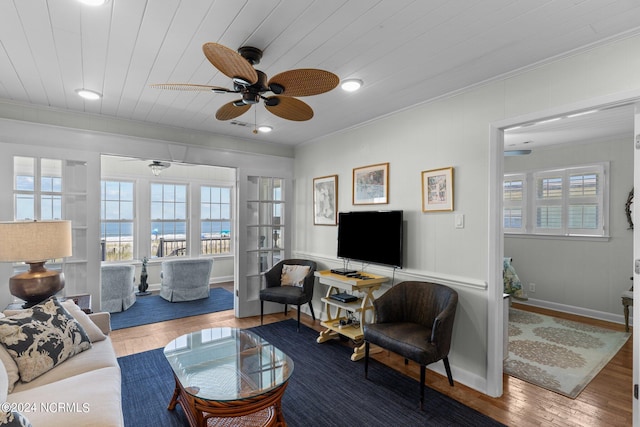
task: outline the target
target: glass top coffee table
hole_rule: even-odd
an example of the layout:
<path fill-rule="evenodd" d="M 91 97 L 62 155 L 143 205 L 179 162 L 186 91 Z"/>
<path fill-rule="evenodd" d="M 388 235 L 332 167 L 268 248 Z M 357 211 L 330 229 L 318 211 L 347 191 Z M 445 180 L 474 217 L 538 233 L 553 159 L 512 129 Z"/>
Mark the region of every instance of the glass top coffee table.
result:
<path fill-rule="evenodd" d="M 246 330 L 231 328 L 210 328 L 184 335 L 170 342 L 164 349 L 164 354 L 172 368 L 176 384 L 175 391 L 167 409 L 174 410 L 177 403 L 181 405 L 192 427 L 219 425 L 286 426 L 281 407 L 281 400 L 294 367 L 293 361 L 283 352 L 252 332 Z"/>

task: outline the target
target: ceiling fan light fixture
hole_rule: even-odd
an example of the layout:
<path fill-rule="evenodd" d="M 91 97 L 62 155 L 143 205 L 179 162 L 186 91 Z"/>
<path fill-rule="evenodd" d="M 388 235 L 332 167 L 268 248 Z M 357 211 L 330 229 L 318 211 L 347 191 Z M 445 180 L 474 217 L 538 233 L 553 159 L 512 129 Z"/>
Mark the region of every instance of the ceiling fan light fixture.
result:
<path fill-rule="evenodd" d="M 351 92 L 357 91 L 361 88 L 363 84 L 362 80 L 356 79 L 347 79 L 342 82 L 341 87 L 344 91 Z"/>
<path fill-rule="evenodd" d="M 162 170 L 166 169 L 171 166 L 170 165 L 169 163 L 157 161 L 154 161 L 148 165 L 150 168 L 154 176 L 159 176 L 162 171 Z"/>
<path fill-rule="evenodd" d="M 80 88 L 75 90 L 75 91 L 78 95 L 84 99 L 89 100 L 98 100 L 102 98 L 102 94 L 98 92 L 91 90 L 83 88 Z"/>
<path fill-rule="evenodd" d="M 258 131 L 263 133 L 267 133 L 272 131 L 274 129 L 270 126 L 266 125 L 262 125 L 258 127 Z"/>
<path fill-rule="evenodd" d="M 241 77 L 233 77 L 232 81 L 236 84 L 244 87 L 251 86 L 251 82 L 250 82 L 245 79 Z"/>
<path fill-rule="evenodd" d="M 242 102 L 247 105 L 252 104 L 256 104 L 259 102 L 260 98 L 259 94 L 248 92 L 247 93 L 243 93 L 242 98 Z"/>

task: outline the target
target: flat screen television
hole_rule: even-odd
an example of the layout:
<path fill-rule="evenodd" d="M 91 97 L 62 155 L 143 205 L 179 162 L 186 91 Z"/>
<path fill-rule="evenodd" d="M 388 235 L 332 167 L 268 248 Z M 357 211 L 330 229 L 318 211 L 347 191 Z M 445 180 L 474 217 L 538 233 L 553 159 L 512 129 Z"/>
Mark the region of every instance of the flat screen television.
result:
<path fill-rule="evenodd" d="M 366 211 L 340 212 L 338 216 L 338 239 L 337 254 L 339 258 L 402 268 L 403 264 L 403 211 L 399 210 L 392 211 Z"/>

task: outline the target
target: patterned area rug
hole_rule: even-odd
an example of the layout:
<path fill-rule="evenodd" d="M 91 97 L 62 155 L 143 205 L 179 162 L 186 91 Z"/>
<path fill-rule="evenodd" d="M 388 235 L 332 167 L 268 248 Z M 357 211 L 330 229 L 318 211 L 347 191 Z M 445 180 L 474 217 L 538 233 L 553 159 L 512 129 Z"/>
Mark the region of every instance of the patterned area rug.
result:
<path fill-rule="evenodd" d="M 509 355 L 504 365 L 504 372 L 512 376 L 571 398 L 576 398 L 587 385 L 621 348 L 630 337 L 629 333 L 618 332 L 567 320 L 510 308 L 509 313 Z"/>

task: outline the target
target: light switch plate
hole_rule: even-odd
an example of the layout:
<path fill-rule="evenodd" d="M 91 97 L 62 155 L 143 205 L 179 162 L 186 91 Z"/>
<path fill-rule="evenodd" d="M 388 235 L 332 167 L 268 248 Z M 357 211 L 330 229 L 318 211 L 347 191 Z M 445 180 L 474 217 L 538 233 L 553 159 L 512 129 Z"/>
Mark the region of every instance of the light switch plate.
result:
<path fill-rule="evenodd" d="M 463 229 L 464 227 L 464 214 L 455 214 L 455 228 L 459 229 Z"/>

